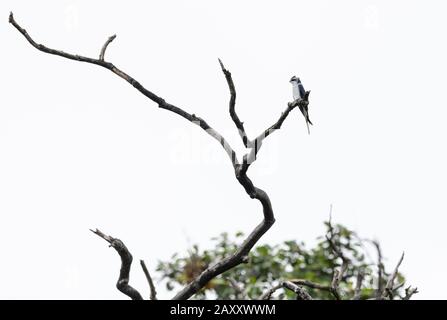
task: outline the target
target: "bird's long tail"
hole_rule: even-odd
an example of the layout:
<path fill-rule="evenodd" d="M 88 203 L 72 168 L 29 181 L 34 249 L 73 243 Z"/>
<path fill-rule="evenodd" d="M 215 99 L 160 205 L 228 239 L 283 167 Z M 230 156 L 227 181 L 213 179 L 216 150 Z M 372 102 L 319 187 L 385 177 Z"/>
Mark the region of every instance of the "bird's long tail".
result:
<path fill-rule="evenodd" d="M 309 136 L 310 135 L 310 131 L 309 124 L 311 122 L 307 119 L 306 118 L 306 123 Z"/>

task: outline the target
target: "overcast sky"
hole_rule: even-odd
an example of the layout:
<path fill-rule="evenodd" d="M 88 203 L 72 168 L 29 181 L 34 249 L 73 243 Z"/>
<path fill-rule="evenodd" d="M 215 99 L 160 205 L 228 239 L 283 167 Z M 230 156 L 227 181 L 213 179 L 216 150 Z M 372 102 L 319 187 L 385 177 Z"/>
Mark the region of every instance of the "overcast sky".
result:
<path fill-rule="evenodd" d="M 137 259 L 143 258 L 153 272 L 158 259 L 168 259 L 173 252 L 185 250 L 192 243 L 210 246 L 209 239 L 221 232 L 251 231 L 263 218 L 259 203 L 249 198 L 234 177 L 232 168 L 223 149 L 200 129 L 176 115 L 160 109 L 123 80 L 104 69 L 38 52 L 6 21 L 10 10 L 36 41 L 68 52 L 97 57 L 105 39 L 116 32 L 117 38 L 110 46 L 105 57 L 168 101 L 202 117 L 224 135 L 239 153 L 245 151 L 228 113 L 228 89 L 216 58 L 220 57 L 232 73 L 238 93 L 237 110 L 252 138 L 276 121 L 293 94 L 289 78 L 297 74 L 311 93 L 310 115 L 314 125 L 309 136 L 302 116 L 295 109 L 281 129 L 267 139 L 249 174 L 255 184 L 269 192 L 277 221 L 260 242 L 273 244 L 291 238 L 311 243 L 322 233 L 332 203 L 334 220 L 382 243 L 387 268 L 392 270 L 402 251 L 406 253 L 401 269 L 411 285 L 419 287 L 418 299 L 446 298 L 444 268 L 447 262 L 445 232 L 447 218 L 446 183 L 447 179 L 446 124 L 446 1 L 275 1 L 144 1 L 28 1 L 0 1 L 0 31 L 2 42 L 0 71 L 0 241 L 2 250 L 0 298 L 123 299 L 127 298 L 115 289 L 120 257 L 88 229 L 94 227 L 123 240 Z M 131 283 L 147 295 L 148 290 L 143 274 L 138 266 L 131 272 Z M 171 297 L 160 289 L 163 298 Z"/>

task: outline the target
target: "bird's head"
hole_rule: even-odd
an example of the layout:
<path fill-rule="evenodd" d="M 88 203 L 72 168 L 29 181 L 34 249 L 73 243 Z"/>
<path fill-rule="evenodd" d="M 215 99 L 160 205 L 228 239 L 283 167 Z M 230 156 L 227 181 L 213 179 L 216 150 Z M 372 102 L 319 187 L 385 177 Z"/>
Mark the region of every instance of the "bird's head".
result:
<path fill-rule="evenodd" d="M 300 79 L 298 77 L 294 76 L 290 79 L 290 83 L 295 83 L 293 82 L 300 83 Z"/>

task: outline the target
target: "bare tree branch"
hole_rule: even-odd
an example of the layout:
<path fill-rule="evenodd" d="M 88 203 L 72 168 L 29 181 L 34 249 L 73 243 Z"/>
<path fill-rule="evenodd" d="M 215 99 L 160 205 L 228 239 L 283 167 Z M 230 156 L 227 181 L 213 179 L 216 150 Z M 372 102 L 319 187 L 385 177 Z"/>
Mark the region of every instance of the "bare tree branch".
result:
<path fill-rule="evenodd" d="M 282 288 L 283 288 L 283 282 L 280 282 L 280 283 L 272 287 L 264 292 L 259 298 L 259 300 L 270 300 L 271 297 L 273 293 Z"/>
<path fill-rule="evenodd" d="M 404 254 L 403 252 L 393 272 L 390 276 L 381 297 L 382 299 L 386 299 L 386 297 L 392 299 L 393 292 L 394 282 L 397 276 L 398 272 L 398 270 L 404 258 Z"/>
<path fill-rule="evenodd" d="M 297 294 L 297 300 L 312 300 L 312 297 L 307 293 L 305 289 L 289 281 L 284 281 L 283 284 L 284 287 L 290 290 L 291 290 Z"/>
<path fill-rule="evenodd" d="M 207 269 L 192 282 L 177 294 L 173 299 L 188 299 L 197 292 L 213 278 L 243 262 L 247 261 L 249 252 L 252 248 L 262 236 L 273 224 L 275 220 L 270 200 L 266 192 L 254 186 L 252 182 L 247 175 L 248 165 L 240 165 L 237 159 L 236 154 L 222 135 L 212 128 L 202 119 L 194 115 L 187 112 L 180 108 L 168 103 L 162 98 L 142 86 L 138 81 L 119 69 L 114 64 L 105 61 L 67 53 L 57 50 L 49 48 L 41 44 L 36 43 L 29 35 L 26 30 L 19 26 L 14 19 L 12 12 L 9 17 L 9 21 L 27 40 L 34 47 L 43 52 L 59 56 L 76 61 L 85 62 L 101 66 L 111 71 L 128 82 L 140 92 L 155 103 L 161 108 L 175 113 L 195 124 L 199 126 L 220 143 L 228 155 L 234 168 L 236 177 L 247 193 L 253 199 L 257 199 L 261 204 L 263 208 L 264 219 L 251 233 L 237 250 L 234 254 L 211 266 Z M 280 119 L 273 127 L 279 128 L 287 115 L 283 115 Z M 288 109 L 287 114 L 296 106 L 295 102 L 290 104 Z"/>
<path fill-rule="evenodd" d="M 285 288 L 290 290 L 296 293 L 297 295 L 297 300 L 312 300 L 312 297 L 308 294 L 306 290 L 300 286 L 290 281 L 281 281 L 280 283 L 276 285 L 269 289 L 265 292 L 259 297 L 259 300 L 269 300 L 274 292 L 275 292 L 281 288 Z"/>
<path fill-rule="evenodd" d="M 235 290 L 236 294 L 236 299 L 247 299 L 246 293 L 245 293 L 243 288 L 238 284 L 236 280 L 230 277 L 227 277 L 226 279 L 234 290 Z"/>
<path fill-rule="evenodd" d="M 33 47 L 43 52 L 63 57 L 72 60 L 94 64 L 106 68 L 125 80 L 153 102 L 157 103 L 160 108 L 176 113 L 187 120 L 199 126 L 220 143 L 228 155 L 235 168 L 238 163 L 235 153 L 223 136 L 221 135 L 209 125 L 201 118 L 189 113 L 178 107 L 168 103 L 162 98 L 148 90 L 133 78 L 118 68 L 113 64 L 100 59 L 96 59 L 68 53 L 62 51 L 49 48 L 41 44 L 36 43 L 27 32 L 27 31 L 18 25 L 13 16 L 12 11 L 9 17 L 9 21 L 26 39 Z M 107 41 L 103 48 L 104 53 L 108 45 L 112 40 L 108 39 L 111 41 Z"/>
<path fill-rule="evenodd" d="M 334 273 L 331 285 L 331 291 L 334 296 L 337 300 L 341 299 L 339 292 L 339 285 L 346 270 L 350 262 L 350 261 L 344 254 L 341 248 L 340 249 L 334 241 L 334 233 L 332 223 L 332 219 L 331 214 L 328 223 L 328 227 L 329 231 L 326 238 L 333 252 L 342 260 L 342 264 L 339 270 L 334 270 Z M 332 205 L 331 208 L 332 211 Z"/>
<path fill-rule="evenodd" d="M 377 252 L 377 260 L 378 258 L 377 265 L 378 270 L 377 273 L 378 275 L 377 280 L 377 284 L 376 297 L 379 298 L 381 297 L 383 290 L 383 276 L 385 271 L 383 261 L 382 255 L 382 251 L 380 245 L 377 241 L 372 241 L 372 243 L 375 247 Z"/>
<path fill-rule="evenodd" d="M 190 283 L 172 299 L 179 300 L 187 299 L 190 297 L 204 286 L 212 279 L 222 273 L 244 262 L 248 261 L 248 254 L 253 247 L 266 231 L 267 232 L 275 221 L 273 211 L 270 200 L 266 192 L 254 186 L 253 184 L 246 174 L 239 168 L 236 172 L 236 176 L 238 180 L 242 185 L 251 198 L 259 200 L 263 207 L 264 219 L 250 234 L 236 251 L 236 252 L 204 270 L 195 280 Z"/>
<path fill-rule="evenodd" d="M 290 279 L 292 280 L 288 280 L 288 281 L 300 286 L 305 286 L 313 289 L 317 289 L 321 290 L 330 291 L 331 289 L 331 287 L 327 285 L 324 285 L 313 282 L 308 280 L 300 279 Z"/>
<path fill-rule="evenodd" d="M 99 60 L 104 61 L 105 53 L 108 46 L 116 37 L 116 35 L 112 35 L 112 36 L 108 38 L 106 42 L 104 44 L 102 48 L 100 53 Z"/>
<path fill-rule="evenodd" d="M 235 111 L 236 93 L 235 86 L 230 71 L 225 68 L 221 60 L 222 59 L 218 59 L 219 63 L 224 74 L 230 91 L 229 113 L 238 130 L 240 136 L 242 140 L 245 147 L 251 147 L 251 142 L 248 137 L 245 130 L 243 121 L 242 123 Z"/>
<path fill-rule="evenodd" d="M 299 99 L 289 103 L 285 111 L 281 113 L 281 115 L 277 121 L 272 125 L 261 133 L 254 141 L 251 141 L 251 146 L 252 148 L 250 152 L 244 156 L 243 162 L 248 168 L 252 163 L 256 161 L 257 155 L 262 146 L 264 139 L 266 138 L 275 131 L 280 129 L 285 120 L 293 109 L 302 104 L 309 104 L 308 97 L 308 93 L 307 91 L 304 99 Z"/>
<path fill-rule="evenodd" d="M 361 297 L 361 290 L 362 284 L 364 277 L 364 272 L 363 270 L 359 270 L 358 275 L 357 273 L 356 285 L 353 298 L 351 299 L 354 300 L 359 300 Z"/>
<path fill-rule="evenodd" d="M 405 289 L 405 293 L 406 293 L 404 297 L 403 296 L 402 300 L 410 300 L 413 295 L 419 292 L 417 288 L 412 288 L 410 285 L 409 287 Z"/>
<path fill-rule="evenodd" d="M 116 285 L 117 289 L 129 297 L 133 300 L 143 300 L 143 299 L 139 292 L 135 289 L 129 285 L 129 276 L 132 262 L 133 258 L 131 254 L 127 248 L 121 240 L 112 237 L 104 234 L 100 230 L 96 229 L 91 231 L 108 242 L 118 253 L 120 255 L 122 264 L 121 265 L 120 273 L 118 281 Z"/>
<path fill-rule="evenodd" d="M 332 219 L 331 214 L 328 223 L 328 227 L 329 231 L 327 235 L 326 233 L 326 240 L 328 241 L 329 245 L 334 253 L 335 254 L 344 262 L 348 262 L 349 260 L 343 253 L 342 249 L 337 246 L 334 242 L 334 229 L 332 225 Z"/>
<path fill-rule="evenodd" d="M 341 297 L 339 291 L 339 285 L 342 279 L 343 275 L 346 270 L 348 265 L 347 261 L 344 260 L 340 269 L 341 270 L 334 270 L 333 281 L 332 279 L 331 288 L 331 292 L 337 300 L 341 300 Z"/>
<path fill-rule="evenodd" d="M 154 285 L 153 281 L 148 270 L 144 261 L 145 260 L 140 260 L 140 264 L 142 268 L 148 282 L 150 290 L 150 300 L 157 300 L 156 296 L 157 294 L 156 289 Z"/>
<path fill-rule="evenodd" d="M 405 283 L 405 281 L 402 282 L 397 285 L 392 288 L 393 294 L 397 291 L 403 287 L 404 287 Z"/>

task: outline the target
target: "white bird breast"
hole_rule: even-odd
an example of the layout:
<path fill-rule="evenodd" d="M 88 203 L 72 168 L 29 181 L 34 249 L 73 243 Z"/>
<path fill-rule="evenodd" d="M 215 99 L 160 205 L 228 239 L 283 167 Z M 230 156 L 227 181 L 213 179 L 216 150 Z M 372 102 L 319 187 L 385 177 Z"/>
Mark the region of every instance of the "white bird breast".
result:
<path fill-rule="evenodd" d="M 293 96 L 294 100 L 296 100 L 302 98 L 300 95 L 299 87 L 297 82 L 293 81 L 295 82 L 292 82 L 293 90 Z"/>

